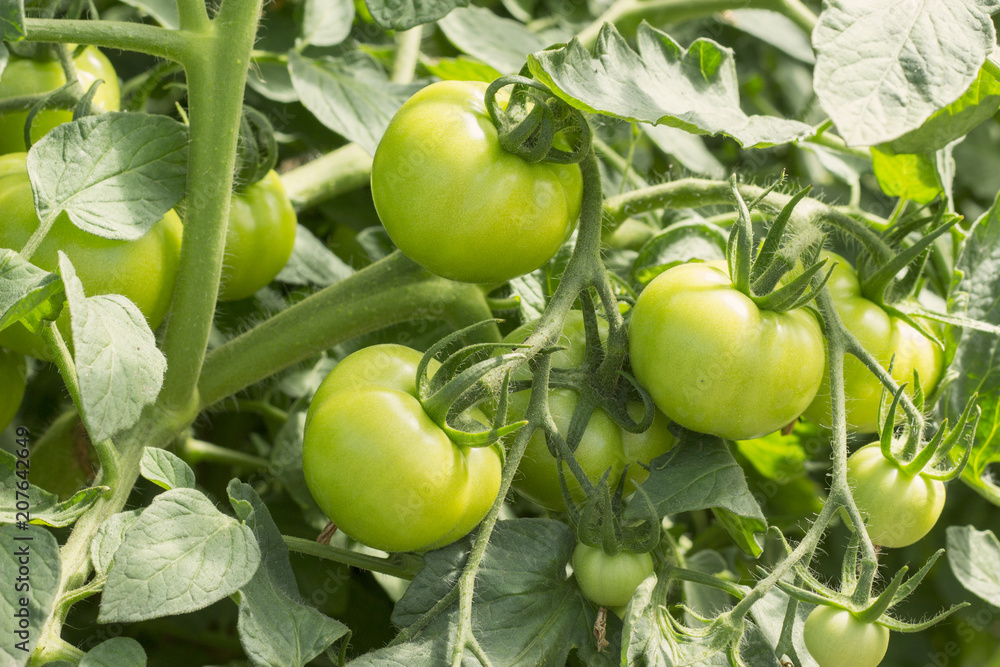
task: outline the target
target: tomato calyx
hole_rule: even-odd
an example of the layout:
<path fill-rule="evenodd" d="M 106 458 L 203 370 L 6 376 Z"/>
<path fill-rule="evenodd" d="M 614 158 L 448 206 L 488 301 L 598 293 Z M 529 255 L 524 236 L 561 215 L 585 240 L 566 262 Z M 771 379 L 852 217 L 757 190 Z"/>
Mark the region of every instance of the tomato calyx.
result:
<path fill-rule="evenodd" d="M 773 183 L 755 200 L 748 205 L 739 193 L 735 174 L 729 183 L 737 205 L 738 219 L 730 232 L 726 253 L 729 272 L 733 287 L 751 299 L 760 309 L 778 312 L 790 311 L 808 304 L 824 286 L 832 274 L 832 268 L 814 285 L 814 278 L 828 262 L 819 258 L 824 239 L 814 228 L 801 225 L 794 235 L 785 233 L 794 208 L 810 192 L 811 186 L 797 192 L 774 219 L 758 251 L 754 252 L 751 210 L 782 182 Z M 806 268 L 782 285 L 781 280 L 799 264 Z"/>
<path fill-rule="evenodd" d="M 487 89 L 485 99 L 487 110 L 497 129 L 501 148 L 531 163 L 544 161 L 560 164 L 574 164 L 582 162 L 591 148 L 591 132 L 589 126 L 581 113 L 553 95 L 543 84 L 524 76 L 510 75 L 495 80 Z M 496 94 L 505 86 L 513 86 L 506 107 L 501 106 Z M 566 151 L 554 146 L 558 134 L 571 143 L 574 150 Z"/>
<path fill-rule="evenodd" d="M 271 123 L 263 113 L 249 106 L 244 106 L 243 110 L 237 147 L 237 169 L 234 177 L 235 191 L 244 192 L 248 187 L 264 178 L 277 164 L 278 148 Z"/>

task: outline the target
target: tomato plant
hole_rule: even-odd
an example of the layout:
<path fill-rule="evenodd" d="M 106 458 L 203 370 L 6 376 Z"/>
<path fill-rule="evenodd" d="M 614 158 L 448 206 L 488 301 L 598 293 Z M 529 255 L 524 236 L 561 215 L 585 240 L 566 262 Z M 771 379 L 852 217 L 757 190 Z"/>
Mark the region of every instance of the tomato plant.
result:
<path fill-rule="evenodd" d="M 346 534 L 369 546 L 388 551 L 422 551 L 446 545 L 465 535 L 480 522 L 496 496 L 500 482 L 500 458 L 493 448 L 463 448 L 456 445 L 424 411 L 417 397 L 410 370 L 415 368 L 421 354 L 401 345 L 367 347 L 346 358 L 324 380 L 311 406 L 303 444 L 302 467 L 309 490 L 328 517 Z"/>
<path fill-rule="evenodd" d="M 901 33 L 898 2 L 794 0 L 743 0 L 597 3 L 262 0 L 6 2 L 0 29 L 0 197 L 0 347 L 0 405 L 13 411 L 0 436 L 2 575 L 30 578 L 30 590 L 0 590 L 14 624 L 1 651 L 14 664 L 462 665 L 819 664 L 998 664 L 1000 632 L 982 616 L 1000 602 L 981 574 L 997 572 L 1000 294 L 1000 64 L 992 2 L 908 3 Z M 29 113 L 34 142 L 21 142 Z"/>
<path fill-rule="evenodd" d="M 874 667 L 880 664 L 888 649 L 890 634 L 888 629 L 879 625 L 858 620 L 847 610 L 822 605 L 816 607 L 808 616 L 804 625 L 804 641 L 811 655 L 821 667 Z"/>
<path fill-rule="evenodd" d="M 887 368 L 892 360 L 892 375 L 899 383 L 910 383 L 907 390 L 912 396 L 914 372 L 918 374 L 922 391 L 929 394 L 940 379 L 943 367 L 943 352 L 939 346 L 905 321 L 888 313 L 875 303 L 863 297 L 856 272 L 843 257 L 830 253 L 830 257 L 838 263 L 828 284 L 838 312 L 846 327 L 875 358 Z M 876 429 L 877 415 L 882 392 L 882 383 L 857 359 L 848 355 L 844 362 L 844 388 L 847 398 L 847 421 L 849 429 L 861 433 L 873 433 Z M 829 379 L 827 373 L 814 401 L 805 412 L 806 417 L 827 425 L 830 420 Z"/>
<path fill-rule="evenodd" d="M 616 607 L 628 604 L 637 586 L 653 572 L 654 566 L 650 553 L 635 554 L 622 552 L 612 556 L 600 549 L 580 543 L 573 550 L 572 561 L 575 578 L 585 597 L 599 606 Z"/>
<path fill-rule="evenodd" d="M 67 78 L 58 59 L 37 60 L 12 56 L 0 76 L 0 100 L 50 92 L 66 84 Z M 95 81 L 102 80 L 92 100 L 92 112 L 97 113 L 119 110 L 120 92 L 116 70 L 106 56 L 98 49 L 92 46 L 83 47 L 72 59 L 82 91 L 88 90 Z M 28 111 L 7 111 L 0 114 L 0 153 L 25 152 L 24 129 Z M 55 127 L 72 119 L 72 110 L 54 109 L 44 109 L 37 114 L 32 122 L 31 137 L 34 143 Z"/>
<path fill-rule="evenodd" d="M 233 195 L 226 237 L 225 255 L 219 300 L 228 301 L 246 298 L 271 282 L 286 264 L 293 250 L 297 218 L 278 174 L 272 170 L 262 179 Z"/>
<path fill-rule="evenodd" d="M 858 507 L 867 519 L 867 529 L 873 543 L 887 547 L 903 547 L 915 543 L 926 535 L 936 523 L 944 508 L 946 493 L 944 483 L 920 473 L 909 475 L 895 463 L 885 459 L 878 442 L 863 447 L 851 455 L 847 464 L 847 476 Z"/>
<path fill-rule="evenodd" d="M 755 304 L 734 288 L 723 263 L 700 263 L 677 266 L 657 276 L 639 295 L 630 323 L 630 359 L 638 380 L 648 389 L 658 407 L 672 420 L 690 429 L 735 440 L 756 438 L 777 430 L 794 421 L 811 402 L 821 381 L 823 364 L 823 340 L 819 324 L 811 313 L 798 309 L 782 313 L 759 310 Z"/>
<path fill-rule="evenodd" d="M 132 241 L 106 239 L 86 232 L 73 225 L 65 213 L 59 216 L 33 256 L 33 263 L 47 271 L 58 271 L 58 253 L 63 252 L 70 258 L 88 295 L 109 294 L 122 294 L 135 303 L 154 329 L 162 322 L 170 305 L 179 260 L 182 226 L 176 213 L 170 211 L 144 235 Z M 0 206 L 5 213 L 0 229 L 0 248 L 20 249 L 27 243 L 40 222 L 34 208 L 32 191 L 23 153 L 13 153 L 0 157 Z M 49 356 L 40 339 L 19 324 L 0 333 L 0 340 L 5 346 L 23 353 L 42 358 Z M 61 319 L 61 326 L 68 330 L 68 314 Z"/>
<path fill-rule="evenodd" d="M 447 81 L 430 85 L 411 97 L 394 116 L 379 144 L 372 167 L 372 194 L 380 217 L 394 243 L 410 258 L 444 278 L 477 283 L 499 283 L 532 271 L 551 258 L 573 230 L 579 213 L 581 194 L 580 170 L 574 165 L 531 164 L 503 149 L 483 101 L 487 85 L 475 82 Z"/>

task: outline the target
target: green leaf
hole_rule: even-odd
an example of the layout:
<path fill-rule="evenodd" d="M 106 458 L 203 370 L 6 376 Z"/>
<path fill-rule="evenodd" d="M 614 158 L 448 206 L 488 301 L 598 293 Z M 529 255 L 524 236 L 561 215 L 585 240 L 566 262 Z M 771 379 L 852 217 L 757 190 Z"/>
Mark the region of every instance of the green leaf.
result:
<path fill-rule="evenodd" d="M 183 197 L 186 185 L 187 147 L 188 138 L 185 126 L 165 116 L 115 112 L 85 118 L 58 126 L 34 145 L 28 155 L 27 165 L 39 217 L 44 221 L 64 210 L 75 225 L 85 231 L 107 239 L 131 240 L 141 237 Z"/>
<path fill-rule="evenodd" d="M 741 550 L 755 558 L 759 557 L 763 552 L 763 540 L 755 535 L 767 531 L 767 523 L 759 519 L 743 517 L 722 508 L 712 508 L 713 515 L 733 541 Z"/>
<path fill-rule="evenodd" d="M 193 470 L 182 460 L 174 454 L 163 449 L 155 447 L 145 447 L 140 464 L 140 475 L 165 489 L 184 488 L 195 488 L 196 479 Z"/>
<path fill-rule="evenodd" d="M 476 81 L 491 82 L 501 76 L 500 72 L 486 64 L 474 59 L 460 56 L 456 58 L 442 58 L 438 59 L 424 58 L 421 61 L 422 66 L 428 70 L 431 74 L 443 80 Z"/>
<path fill-rule="evenodd" d="M 640 285 L 646 285 L 658 275 L 676 265 L 696 260 L 708 261 L 725 259 L 725 251 L 727 240 L 727 234 L 717 226 L 709 223 L 693 221 L 672 225 L 646 242 L 639 251 L 632 268 L 632 280 Z"/>
<path fill-rule="evenodd" d="M 288 64 L 281 60 L 276 59 L 272 60 L 257 58 L 248 72 L 247 84 L 256 92 L 274 101 L 285 103 L 297 102 L 299 98 L 293 84 Z"/>
<path fill-rule="evenodd" d="M 237 513 L 253 531 L 261 552 L 267 555 L 251 581 L 240 590 L 238 630 L 241 643 L 253 665 L 282 667 L 304 665 L 324 651 L 334 642 L 349 633 L 349 629 L 341 623 L 328 617 L 305 603 L 299 593 L 283 539 L 268 511 L 252 487 L 233 479 L 229 485 L 229 495 Z"/>
<path fill-rule="evenodd" d="M 174 489 L 158 495 L 127 532 L 111 563 L 100 606 L 98 622 L 132 622 L 190 612 L 203 608 L 236 592 L 251 580 L 260 563 L 261 554 L 251 529 L 232 518 L 220 513 L 205 495 L 193 489 Z"/>
<path fill-rule="evenodd" d="M 357 52 L 352 52 L 340 58 L 327 57 L 314 59 L 290 52 L 289 63 L 293 86 L 304 106 L 331 130 L 358 144 L 372 156 L 389 121 L 402 104 L 419 86 L 408 86 L 390 83 L 385 74 L 371 59 Z"/>
<path fill-rule="evenodd" d="M 489 65 L 502 74 L 518 73 L 525 63 L 527 56 L 548 46 L 549 41 L 529 30 L 519 22 L 499 17 L 487 8 L 470 7 L 456 9 L 439 21 L 438 25 L 447 38 L 459 51 L 475 57 Z"/>
<path fill-rule="evenodd" d="M 707 148 L 702 138 L 687 131 L 666 125 L 645 125 L 641 126 L 643 130 L 660 150 L 673 157 L 685 168 L 697 174 L 703 174 L 716 179 L 721 179 L 725 177 L 725 168 Z"/>
<path fill-rule="evenodd" d="M 920 204 L 929 203 L 943 192 L 933 155 L 923 154 L 895 154 L 883 147 L 871 148 L 873 170 L 882 190 L 886 195 L 910 199 Z"/>
<path fill-rule="evenodd" d="M 573 532 L 562 522 L 539 519 L 516 519 L 497 523 L 474 586 L 476 603 L 472 607 L 472 629 L 480 644 L 495 665 L 563 665 L 573 646 L 583 664 L 614 664 L 616 646 L 602 654 L 597 653 L 592 633 L 597 611 L 581 594 L 574 581 L 565 577 L 565 568 L 576 542 Z M 446 594 L 456 581 L 467 556 L 469 541 L 463 540 L 453 545 L 427 554 L 425 564 L 396 606 L 392 620 L 401 627 L 409 626 Z M 356 666 L 399 664 L 407 667 L 448 664 L 451 660 L 442 660 L 454 642 L 457 606 L 453 606 L 429 625 L 418 640 L 370 653 L 351 663 Z M 614 642 L 616 620 L 608 619 L 608 640 Z M 472 660 L 472 653 L 466 649 L 467 660 Z"/>
<path fill-rule="evenodd" d="M 90 547 L 91 560 L 97 573 L 101 575 L 106 574 L 112 563 L 114 556 L 124 539 L 125 534 L 139 518 L 142 510 L 133 510 L 114 514 L 110 517 L 99 527 Z"/>
<path fill-rule="evenodd" d="M 138 8 L 158 22 L 162 26 L 174 30 L 179 29 L 180 23 L 177 8 L 177 4 L 175 0 L 121 0 L 126 4 Z"/>
<path fill-rule="evenodd" d="M 633 50 L 610 22 L 602 27 L 593 56 L 575 39 L 563 48 L 533 54 L 528 61 L 532 74 L 563 100 L 580 110 L 609 115 L 636 122 L 668 125 L 699 134 L 724 134 L 732 137 L 745 147 L 758 147 L 786 143 L 812 134 L 812 128 L 804 123 L 767 116 L 748 116 L 740 109 L 739 89 L 733 52 L 709 39 L 698 39 L 685 51 L 670 36 L 644 23 L 639 28 L 637 37 L 638 51 Z"/>
<path fill-rule="evenodd" d="M 996 37 L 988 6 L 979 0 L 887 0 L 879 2 L 860 2 L 856 0 L 826 0 L 812 36 L 817 58 L 814 73 L 814 87 L 824 110 L 834 121 L 841 135 L 849 145 L 868 146 L 889 141 L 921 126 L 931 114 L 955 101 L 973 83 L 986 57 L 994 47 Z"/>
<path fill-rule="evenodd" d="M 469 0 L 365 0 L 368 9 L 376 23 L 385 28 L 395 30 L 406 30 L 419 25 L 436 21 L 444 17 L 452 10 L 457 7 L 464 7 L 469 4 Z"/>
<path fill-rule="evenodd" d="M 1000 489 L 990 471 L 991 465 L 1000 461 L 1000 338 L 991 333 L 954 327 L 949 330 L 955 352 L 946 373 L 953 378 L 939 404 L 944 416 L 954 423 L 973 394 L 977 393 L 983 413 L 978 426 L 975 445 L 962 476 L 963 481 L 996 505 L 1000 505 Z M 1000 326 L 1000 301 L 995 297 L 1000 291 L 1000 194 L 990 209 L 976 220 L 968 234 L 956 264 L 948 311 L 953 314 L 967 317 Z"/>
<path fill-rule="evenodd" d="M 59 264 L 70 310 L 75 362 L 82 398 L 82 411 L 89 435 L 94 442 L 100 442 L 135 424 L 145 406 L 155 401 L 162 385 L 166 363 L 145 318 L 136 306 L 123 295 L 103 295 L 86 298 L 82 286 L 68 257 L 59 250 Z"/>
<path fill-rule="evenodd" d="M 1000 542 L 992 531 L 980 531 L 971 526 L 949 526 L 947 530 L 947 557 L 953 574 L 966 589 L 981 599 L 995 606 L 1000 606 Z"/>
<path fill-rule="evenodd" d="M 27 491 L 18 488 L 19 482 L 25 481 L 16 471 L 24 472 L 24 467 L 18 468 L 16 456 L 4 450 L 0 450 L 0 524 L 15 524 L 22 519 L 17 508 L 18 492 L 26 493 L 31 523 L 56 527 L 64 527 L 73 523 L 98 500 L 108 487 L 92 487 L 81 490 L 65 501 L 60 502 L 57 496 L 39 487 L 29 484 Z"/>
<path fill-rule="evenodd" d="M 79 667 L 145 667 L 147 663 L 145 651 L 137 640 L 127 637 L 116 637 L 102 642 L 88 652 L 79 663 Z"/>
<path fill-rule="evenodd" d="M 716 437 L 685 430 L 675 446 L 669 453 L 654 460 L 651 464 L 651 472 L 641 487 L 649 496 L 661 516 L 702 509 L 721 508 L 745 518 L 766 522 L 764 515 L 749 489 L 742 469 L 732 456 L 725 441 Z M 631 505 L 625 512 L 626 519 L 630 516 Z"/>
<path fill-rule="evenodd" d="M 43 626 L 51 613 L 59 585 L 61 568 L 59 546 L 55 538 L 48 530 L 34 526 L 21 529 L 13 525 L 0 526 L 0 578 L 4 583 L 0 597 L 0 613 L 5 619 L 6 637 L 0 644 L 0 661 L 5 665 L 25 665 L 37 643 Z"/>
<path fill-rule="evenodd" d="M 25 17 L 24 0 L 0 0 L 0 41 L 7 42 L 14 42 L 21 41 L 25 36 L 24 23 Z"/>
<path fill-rule="evenodd" d="M 794 58 L 810 65 L 816 62 L 808 34 L 785 15 L 767 9 L 735 9 L 723 12 L 719 16 L 720 20 L 777 48 Z"/>
<path fill-rule="evenodd" d="M 992 117 L 1000 107 L 1000 84 L 994 76 L 985 70 L 980 70 L 979 74 L 965 93 L 954 102 L 932 114 L 920 127 L 889 143 L 888 148 L 896 153 L 921 153 L 939 150 L 951 142 L 964 136 L 976 126 Z"/>
<path fill-rule="evenodd" d="M 354 20 L 355 8 L 352 0 L 305 0 L 302 22 L 302 42 L 316 46 L 333 46 L 339 44 L 348 37 Z"/>
<path fill-rule="evenodd" d="M 60 314 L 64 301 L 64 290 L 62 282 L 57 274 L 47 272 L 23 260 L 18 253 L 12 250 L 0 249 L 0 330 L 20 321 L 33 330 L 40 330 L 41 323 L 46 320 L 55 320 Z"/>
<path fill-rule="evenodd" d="M 336 283 L 352 274 L 353 269 L 328 249 L 326 245 L 314 236 L 310 230 L 302 225 L 298 225 L 291 257 L 276 277 L 276 280 L 295 285 L 314 285 L 325 287 Z"/>

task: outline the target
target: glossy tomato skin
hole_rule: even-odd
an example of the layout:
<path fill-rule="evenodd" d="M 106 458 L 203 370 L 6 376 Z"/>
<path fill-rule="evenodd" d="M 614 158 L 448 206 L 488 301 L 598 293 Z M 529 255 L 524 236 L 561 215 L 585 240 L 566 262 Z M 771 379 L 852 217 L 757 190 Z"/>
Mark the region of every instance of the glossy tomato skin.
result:
<path fill-rule="evenodd" d="M 923 538 L 934 526 L 943 509 L 946 497 L 945 485 L 942 481 L 929 478 L 922 474 L 912 476 L 907 474 L 895 464 L 884 457 L 877 442 L 861 448 L 849 457 L 847 465 L 847 476 L 857 506 L 867 520 L 866 527 L 874 544 L 892 548 L 908 546 Z"/>
<path fill-rule="evenodd" d="M 575 456 L 588 478 L 595 484 L 610 467 L 609 482 L 616 484 L 625 466 L 629 465 L 624 493 L 631 493 L 649 474 L 641 465 L 670 450 L 675 441 L 667 429 L 668 420 L 658 410 L 650 429 L 640 434 L 631 434 L 620 428 L 603 409 L 598 408 L 593 411 Z M 566 509 L 559 482 L 557 462 L 549 451 L 543 432 L 537 431 L 530 440 L 512 485 L 519 493 L 546 509 L 561 511 Z M 565 348 L 552 354 L 552 368 L 573 368 L 583 364 L 586 348 L 582 312 L 574 310 L 568 313 L 558 345 Z M 550 412 L 560 433 L 566 435 L 579 397 L 573 389 L 550 389 L 549 400 Z M 517 392 L 511 397 L 508 415 L 508 423 L 523 418 L 530 398 L 530 391 Z M 507 337 L 507 342 L 522 342 L 533 331 L 535 324 L 531 322 L 518 328 Z M 566 480 L 572 496 L 578 501 L 584 498 L 583 492 L 570 470 L 565 468 Z M 642 417 L 642 403 L 628 405 L 631 416 L 635 419 Z M 599 319 L 598 330 L 603 341 L 607 335 L 607 323 Z M 528 370 L 521 368 L 515 379 L 523 380 L 531 378 Z"/>
<path fill-rule="evenodd" d="M 371 186 L 375 207 L 391 239 L 405 255 L 438 275 L 463 282 L 500 283 L 532 271 L 552 257 L 574 229 L 580 210 L 583 180 L 577 165 L 531 164 L 501 148 L 495 128 L 485 108 L 484 96 L 487 84 L 479 82 L 445 81 L 429 85 L 410 98 L 391 120 L 373 158 Z"/>
<path fill-rule="evenodd" d="M 220 301 L 229 301 L 247 298 L 271 282 L 284 267 L 292 253 L 297 227 L 297 217 L 279 175 L 272 169 L 264 178 L 232 196 L 219 296 Z"/>
<path fill-rule="evenodd" d="M 449 544 L 466 534 L 481 521 L 499 492 L 501 465 L 497 448 L 465 448 L 455 445 L 425 412 L 415 396 L 413 376 L 407 374 L 420 361 L 420 352 L 397 345 L 376 345 L 350 355 L 333 369 L 315 396 L 308 413 L 303 446 L 303 469 L 309 490 L 321 508 L 338 528 L 361 543 L 388 551 L 423 551 Z"/>
<path fill-rule="evenodd" d="M 654 571 L 653 559 L 649 553 L 636 554 L 622 552 L 610 557 L 601 549 L 578 543 L 572 555 L 572 562 L 575 578 L 585 597 L 596 604 L 605 607 L 620 607 L 628 603 L 638 585 Z"/>
<path fill-rule="evenodd" d="M 932 391 L 941 377 L 943 366 L 943 353 L 940 348 L 903 320 L 890 315 L 875 303 L 861 296 L 861 288 L 856 272 L 844 258 L 832 253 L 827 253 L 830 259 L 838 262 L 828 283 L 831 295 L 839 315 L 845 326 L 885 369 L 893 359 L 892 377 L 899 383 L 907 383 L 906 392 L 913 396 L 913 371 L 917 371 L 925 395 Z M 877 429 L 877 414 L 883 386 L 873 374 L 853 355 L 844 355 L 844 375 L 847 424 L 851 431 L 862 433 L 874 433 Z M 805 412 L 805 417 L 828 426 L 831 422 L 828 369 L 826 368 L 822 384 L 814 401 Z M 938 325 L 928 322 L 933 330 Z"/>
<path fill-rule="evenodd" d="M 0 78 L 0 99 L 4 99 L 53 91 L 66 83 L 66 78 L 59 60 L 41 61 L 19 58 L 12 55 Z M 92 112 L 99 113 L 118 110 L 120 106 L 120 91 L 117 75 L 113 66 L 104 54 L 95 47 L 87 46 L 73 59 L 81 86 L 86 92 L 96 79 L 103 80 L 92 101 Z M 23 136 L 27 111 L 0 113 L 0 154 L 26 151 Z M 48 109 L 37 113 L 32 125 L 32 141 L 36 142 L 54 127 L 72 120 L 72 110 Z"/>
<path fill-rule="evenodd" d="M 182 226 L 177 214 L 170 211 L 141 238 L 128 241 L 105 239 L 79 229 L 70 220 L 65 212 L 60 215 L 32 257 L 31 262 L 44 270 L 55 272 L 58 268 L 58 251 L 64 252 L 72 262 L 87 296 L 103 294 L 122 294 L 134 302 L 154 329 L 162 322 L 170 306 L 179 262 Z M 25 152 L 0 156 L 0 236 L 0 247 L 20 251 L 39 224 L 25 162 Z M 19 323 L 0 332 L 0 344 L 28 355 L 47 359 L 47 350 L 39 337 L 32 334 Z M 64 337 L 69 336 L 68 313 L 64 312 L 58 321 Z"/>
<path fill-rule="evenodd" d="M 0 348 L 0 398 L 0 431 L 4 430 L 11 422 L 17 414 L 24 396 L 26 385 L 26 368 L 24 356 L 6 349 Z"/>
<path fill-rule="evenodd" d="M 692 430 L 734 440 L 751 439 L 777 431 L 797 418 L 811 402 L 821 382 L 824 365 L 824 345 L 820 325 L 812 314 L 802 308 L 782 313 L 763 311 L 731 285 L 725 262 L 687 263 L 667 270 L 649 283 L 640 295 L 632 313 L 629 332 L 631 364 L 636 377 L 667 417 Z"/>
<path fill-rule="evenodd" d="M 872 623 L 865 623 L 857 619 L 847 610 L 822 605 L 816 607 L 808 616 L 804 624 L 804 639 L 806 646 L 814 660 L 822 667 L 876 667 L 883 659 L 888 647 L 890 632 L 886 627 Z"/>

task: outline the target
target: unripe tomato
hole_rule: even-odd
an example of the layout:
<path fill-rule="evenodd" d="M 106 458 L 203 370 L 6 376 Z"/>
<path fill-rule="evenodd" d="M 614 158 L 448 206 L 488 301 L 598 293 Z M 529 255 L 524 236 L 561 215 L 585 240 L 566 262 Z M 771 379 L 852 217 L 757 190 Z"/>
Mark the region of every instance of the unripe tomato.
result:
<path fill-rule="evenodd" d="M 641 293 L 633 309 L 629 330 L 631 363 L 636 377 L 666 416 L 689 429 L 733 440 L 753 439 L 773 432 L 794 421 L 810 403 L 819 387 L 824 367 L 824 346 L 821 328 L 815 317 L 803 308 L 780 313 L 758 309 L 754 302 L 733 287 L 724 261 L 678 265 L 657 276 Z"/>
<path fill-rule="evenodd" d="M 834 269 L 828 284 L 833 302 L 844 325 L 885 369 L 893 361 L 892 377 L 899 383 L 908 383 L 906 390 L 909 395 L 913 396 L 913 373 L 916 369 L 925 395 L 931 391 L 940 379 L 943 368 L 943 352 L 938 346 L 904 321 L 887 313 L 875 303 L 861 296 L 861 287 L 856 272 L 844 258 L 832 253 L 826 253 L 829 258 L 838 262 Z M 854 355 L 844 355 L 844 379 L 847 425 L 852 432 L 873 433 L 877 430 L 877 416 L 883 385 Z M 826 425 L 831 423 L 829 371 L 825 369 L 822 384 L 813 402 L 803 414 L 811 420 Z M 938 325 L 927 323 L 932 329 Z"/>
<path fill-rule="evenodd" d="M 415 394 L 413 374 L 422 354 L 400 345 L 377 345 L 354 352 L 334 368 L 317 391 L 308 411 L 303 446 L 303 470 L 308 488 L 321 509 L 340 530 L 363 544 L 388 551 L 423 551 L 444 546 L 464 536 L 482 520 L 499 493 L 501 469 L 498 447 L 470 448 L 457 446 L 424 411 Z"/>
<path fill-rule="evenodd" d="M 23 399 L 26 386 L 26 369 L 24 356 L 0 347 L 0 427 L 1 432 L 9 425 L 16 415 Z"/>
<path fill-rule="evenodd" d="M 81 230 L 72 223 L 66 213 L 61 213 L 31 259 L 32 263 L 48 272 L 58 271 L 58 250 L 64 252 L 72 262 L 87 296 L 118 294 L 126 296 L 140 309 L 153 329 L 162 322 L 171 304 L 179 259 L 182 229 L 180 220 L 174 211 L 170 211 L 143 236 L 134 240 L 109 240 Z M 0 156 L 0 247 L 20 251 L 40 224 L 36 213 L 25 161 L 25 152 Z M 39 337 L 32 334 L 19 323 L 0 331 L 0 344 L 31 356 L 47 358 L 47 349 Z M 68 313 L 64 312 L 57 321 L 65 338 L 69 336 Z"/>
<path fill-rule="evenodd" d="M 873 623 L 863 623 L 846 610 L 822 605 L 816 607 L 808 616 L 804 624 L 803 633 L 806 646 L 814 660 L 822 667 L 876 667 L 883 659 L 888 647 L 890 632 L 886 627 Z"/>
<path fill-rule="evenodd" d="M 65 74 L 59 60 L 41 61 L 19 58 L 12 55 L 0 78 L 0 99 L 4 99 L 53 91 L 66 83 Z M 73 60 L 81 86 L 86 92 L 97 78 L 103 80 L 92 101 L 92 112 L 99 113 L 118 110 L 120 105 L 120 91 L 117 75 L 113 66 L 104 54 L 95 47 L 87 46 Z M 0 114 L 0 153 L 25 152 L 24 129 L 28 111 L 13 111 Z M 31 133 L 32 141 L 36 142 L 54 127 L 72 120 L 72 110 L 48 109 L 38 112 L 33 121 Z"/>
<path fill-rule="evenodd" d="M 294 246 L 297 224 L 297 217 L 278 174 L 272 169 L 264 178 L 232 196 L 225 246 L 225 255 L 220 284 L 219 301 L 231 301 L 249 297 L 272 281 L 287 263 Z"/>
<path fill-rule="evenodd" d="M 943 510 L 946 494 L 944 483 L 921 474 L 909 476 L 898 466 L 884 457 L 878 442 L 863 447 L 849 457 L 847 465 L 847 476 L 856 504 L 861 512 L 867 519 L 867 530 L 874 544 L 886 547 L 904 547 L 916 542 L 922 538 L 932 529 Z"/>
<path fill-rule="evenodd" d="M 438 275 L 463 282 L 500 283 L 532 271 L 550 259 L 573 231 L 582 203 L 582 178 L 578 166 L 528 162 L 500 147 L 498 135 L 484 104 L 485 82 L 445 81 L 429 85 L 410 98 L 390 121 L 373 158 L 371 185 L 376 209 L 392 241 L 408 257 Z"/>
<path fill-rule="evenodd" d="M 606 607 L 620 607 L 628 603 L 639 584 L 653 572 L 654 566 L 650 553 L 637 554 L 621 552 L 613 556 L 608 555 L 601 549 L 578 543 L 572 555 L 572 562 L 575 578 L 585 597 L 596 604 Z"/>
<path fill-rule="evenodd" d="M 593 483 L 598 482 L 605 471 L 610 468 L 609 481 L 613 489 L 625 466 L 629 465 L 624 492 L 629 494 L 648 477 L 648 472 L 642 465 L 667 452 L 674 445 L 674 439 L 667 429 L 668 421 L 657 409 L 651 427 L 641 434 L 632 434 L 619 427 L 604 410 L 597 408 L 591 414 L 583 437 L 574 454 L 582 469 Z M 551 510 L 562 511 L 566 509 L 559 481 L 557 460 L 550 453 L 543 433 L 537 430 L 530 440 L 513 483 L 517 491 L 537 504 Z M 575 368 L 584 362 L 586 341 L 582 312 L 573 310 L 567 316 L 559 342 L 565 349 L 552 353 L 552 368 Z M 565 436 L 580 396 L 571 389 L 551 389 L 549 395 L 549 408 L 559 432 Z M 530 397 L 530 391 L 514 393 L 510 400 L 508 423 L 524 418 Z M 578 502 L 584 499 L 584 492 L 567 466 L 564 475 L 571 494 Z M 505 339 L 509 342 L 520 342 L 526 339 L 534 329 L 536 323 L 530 322 L 515 330 Z M 637 402 L 626 407 L 634 420 L 642 417 L 642 404 Z M 598 331 L 603 341 L 607 335 L 607 323 L 599 318 Z M 522 367 L 515 379 L 530 379 L 529 372 Z"/>

